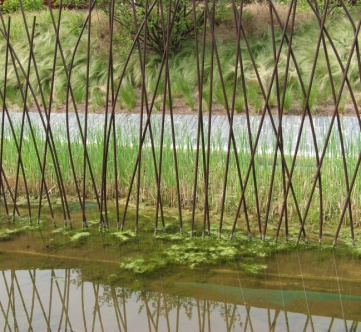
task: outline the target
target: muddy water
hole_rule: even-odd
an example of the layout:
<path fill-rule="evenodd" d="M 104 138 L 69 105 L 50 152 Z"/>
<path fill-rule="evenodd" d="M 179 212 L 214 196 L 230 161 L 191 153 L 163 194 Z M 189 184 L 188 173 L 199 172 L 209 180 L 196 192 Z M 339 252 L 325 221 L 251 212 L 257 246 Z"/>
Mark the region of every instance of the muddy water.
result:
<path fill-rule="evenodd" d="M 62 242 L 65 232 L 54 235 L 54 229 L 35 228 L 0 241 L 0 328 L 5 331 L 203 331 L 361 331 L 361 260 L 351 255 L 345 255 L 343 251 L 324 248 L 309 251 L 295 250 L 290 253 L 277 253 L 262 259 L 255 259 L 255 263 L 263 264 L 264 268 L 253 273 L 251 267 L 245 272 L 240 261 L 198 267 L 191 269 L 186 267 L 160 268 L 148 274 L 137 274 L 120 269 L 120 262 L 123 257 L 131 257 L 140 251 L 152 251 L 156 255 L 163 255 L 155 247 L 151 239 L 132 245 L 116 244 L 102 233 L 85 242 Z M 16 227 L 3 222 L 0 229 Z"/>

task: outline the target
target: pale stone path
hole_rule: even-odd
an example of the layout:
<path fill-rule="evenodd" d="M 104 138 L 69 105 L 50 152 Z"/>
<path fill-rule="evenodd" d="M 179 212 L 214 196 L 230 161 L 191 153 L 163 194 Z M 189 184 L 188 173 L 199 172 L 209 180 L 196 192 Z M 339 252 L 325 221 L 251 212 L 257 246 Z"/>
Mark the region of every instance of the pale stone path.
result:
<path fill-rule="evenodd" d="M 198 120 L 198 115 L 184 115 L 176 114 L 174 119 L 176 142 L 177 147 L 195 147 L 197 142 Z M 139 132 L 140 114 L 115 114 L 116 132 L 118 144 L 132 144 L 138 142 Z M 347 154 L 358 156 L 361 148 L 361 132 L 357 117 L 340 117 L 342 134 Z M 229 133 L 229 124 L 226 116 L 214 115 L 211 122 L 211 149 L 227 149 Z M 300 129 L 301 117 L 293 116 L 284 116 L 282 122 L 285 153 L 293 155 Z M 102 144 L 105 116 L 101 114 L 88 114 L 87 133 L 89 144 L 97 143 Z M 275 148 L 276 136 L 272 128 L 271 119 L 266 117 L 262 126 L 260 138 L 258 144 L 258 150 L 272 154 Z M 235 115 L 233 128 L 238 150 L 249 150 L 249 144 L 247 128 L 247 120 L 245 115 Z M 318 148 L 322 151 L 327 133 L 330 127 L 331 117 L 313 117 L 313 122 L 316 133 Z M 66 140 L 66 113 L 53 113 L 51 117 L 51 129 L 56 139 Z M 301 138 L 300 155 L 315 155 L 314 147 L 309 119 L 306 119 Z M 335 120 L 328 152 L 338 156 L 340 151 L 339 132 Z M 162 118 L 161 114 L 152 114 L 151 119 L 152 128 L 155 144 L 159 145 L 160 141 L 161 124 Z M 72 141 L 80 140 L 80 129 L 74 113 L 69 115 L 70 136 Z M 30 120 L 37 133 L 41 137 L 45 137 L 45 130 L 38 113 L 30 113 Z M 165 115 L 165 145 L 171 146 L 171 116 Z M 253 142 L 259 129 L 261 116 L 250 116 L 250 125 L 252 130 Z M 15 128 L 20 132 L 22 113 L 10 113 Z M 5 137 L 12 137 L 8 121 L 5 117 Z M 203 116 L 205 136 L 205 142 L 207 142 L 208 116 Z M 25 120 L 25 136 L 29 134 L 29 122 Z M 84 128 L 84 114 L 79 114 L 80 125 Z M 278 127 L 278 118 L 274 117 L 276 127 Z M 149 134 L 146 139 L 145 144 L 149 144 Z"/>

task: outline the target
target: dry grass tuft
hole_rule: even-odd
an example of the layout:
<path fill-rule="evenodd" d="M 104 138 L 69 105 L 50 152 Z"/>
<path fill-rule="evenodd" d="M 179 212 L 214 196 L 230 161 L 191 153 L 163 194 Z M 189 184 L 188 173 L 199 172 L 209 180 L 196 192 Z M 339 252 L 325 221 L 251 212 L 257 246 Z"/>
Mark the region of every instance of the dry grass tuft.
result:
<path fill-rule="evenodd" d="M 269 6 L 266 4 L 258 3 L 254 3 L 248 5 L 244 8 L 246 15 L 244 15 L 244 25 L 246 32 L 252 35 L 259 36 L 263 36 L 267 35 L 272 23 L 271 21 L 270 10 Z M 295 20 L 295 29 L 305 24 L 309 23 L 312 19 L 312 14 L 308 11 L 302 11 L 296 13 Z M 289 13 L 289 6 L 281 4 L 274 4 L 275 10 L 279 17 L 281 21 L 283 26 L 286 24 Z M 275 14 L 274 13 L 273 23 L 276 28 L 280 28 Z M 292 12 L 289 21 L 288 26 L 290 29 L 290 24 L 292 17 Z"/>
<path fill-rule="evenodd" d="M 253 3 L 247 5 L 244 7 L 242 19 L 243 27 L 247 36 L 252 37 L 266 37 L 269 33 L 272 24 L 269 5 L 265 3 Z M 226 42 L 234 39 L 236 35 L 236 26 L 234 18 L 233 10 L 231 6 L 227 6 L 227 10 L 223 14 L 216 15 L 216 28 L 218 39 L 222 40 Z M 295 22 L 295 30 L 308 24 L 312 21 L 313 17 L 310 11 L 301 11 L 296 13 Z M 289 6 L 281 4 L 274 4 L 275 9 L 282 23 L 282 27 L 286 23 L 289 12 Z M 275 13 L 273 19 L 273 24 L 276 29 L 280 29 L 280 24 L 279 26 Z M 290 23 L 292 16 L 292 12 L 288 25 L 289 29 L 291 25 Z M 218 21 L 217 16 L 219 16 Z"/>

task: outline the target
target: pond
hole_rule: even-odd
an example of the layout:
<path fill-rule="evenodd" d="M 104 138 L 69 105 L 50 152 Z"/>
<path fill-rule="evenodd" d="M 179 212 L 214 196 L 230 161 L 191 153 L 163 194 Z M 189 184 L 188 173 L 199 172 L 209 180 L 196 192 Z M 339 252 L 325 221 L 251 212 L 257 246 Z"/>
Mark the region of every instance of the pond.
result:
<path fill-rule="evenodd" d="M 99 231 L 97 225 L 86 230 L 76 229 L 55 228 L 46 222 L 40 227 L 16 220 L 15 225 L 5 222 L 0 223 L 0 229 L 11 235 L 0 240 L 0 322 L 3 331 L 208 331 L 361 331 L 361 272 L 359 256 L 346 251 L 342 246 L 337 246 L 301 244 L 297 247 L 289 245 L 290 250 L 284 250 L 284 244 L 278 244 L 283 250 L 268 252 L 259 243 L 265 243 L 258 239 L 248 242 L 253 252 L 235 256 L 210 263 L 169 265 L 154 265 L 152 269 L 140 268 L 149 265 L 146 257 L 165 257 L 174 246 L 171 235 L 168 239 L 154 236 L 152 227 L 142 227 L 143 231 L 128 238 L 129 232 L 120 237 L 118 231 Z M 176 241 L 177 247 L 183 254 L 182 243 L 191 241 L 193 247 L 201 241 L 204 251 L 208 250 L 202 237 L 191 240 L 186 237 Z M 130 263 L 138 262 L 140 266 L 130 270 Z M 216 239 L 211 244 L 219 249 L 216 243 L 223 243 L 221 239 Z M 202 254 L 198 247 L 198 256 Z M 237 246 L 243 248 L 241 242 Z"/>

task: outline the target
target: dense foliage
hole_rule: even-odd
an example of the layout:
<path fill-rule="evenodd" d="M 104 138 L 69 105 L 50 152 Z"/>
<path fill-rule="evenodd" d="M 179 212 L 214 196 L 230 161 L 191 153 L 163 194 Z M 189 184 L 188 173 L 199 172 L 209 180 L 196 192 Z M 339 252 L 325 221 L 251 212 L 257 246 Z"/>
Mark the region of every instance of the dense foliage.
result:
<path fill-rule="evenodd" d="M 194 5 L 191 1 L 185 0 L 168 0 L 151 2 L 146 0 L 135 1 L 129 0 L 116 0 L 114 3 L 114 20 L 118 22 L 127 36 L 135 37 L 139 32 L 139 38 L 141 42 L 146 44 L 148 48 L 157 53 L 162 53 L 169 42 L 169 51 L 173 53 L 182 48 L 183 43 L 193 36 L 195 32 L 203 23 L 204 10 L 199 8 L 193 9 L 199 5 Z M 111 5 L 102 2 L 98 5 L 109 15 L 112 11 Z M 171 27 L 168 32 L 168 25 Z M 196 19 L 194 24 L 194 16 Z M 193 15 L 194 11 L 197 14 Z"/>
<path fill-rule="evenodd" d="M 15 12 L 20 10 L 21 9 L 21 5 L 19 0 L 5 0 L 1 5 L 1 10 L 5 12 Z M 35 11 L 40 10 L 44 8 L 44 1 L 42 0 L 22 0 L 22 2 L 24 10 L 28 10 Z"/>

